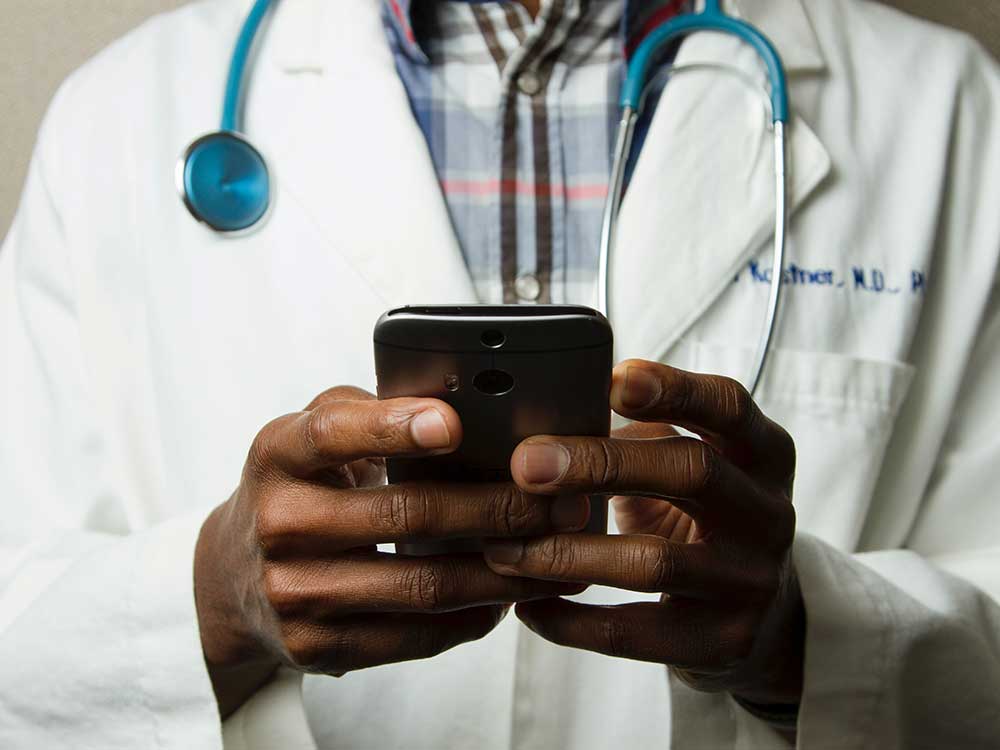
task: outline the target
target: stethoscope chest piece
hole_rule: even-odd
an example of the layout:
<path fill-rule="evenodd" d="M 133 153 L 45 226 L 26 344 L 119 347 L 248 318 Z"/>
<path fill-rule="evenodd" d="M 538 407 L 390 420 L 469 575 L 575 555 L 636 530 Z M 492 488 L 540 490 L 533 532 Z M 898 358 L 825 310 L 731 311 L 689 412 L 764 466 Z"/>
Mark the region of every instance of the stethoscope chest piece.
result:
<path fill-rule="evenodd" d="M 177 186 L 189 211 L 196 219 L 215 231 L 228 233 L 245 231 L 256 225 L 267 213 L 270 202 L 270 176 L 266 162 L 260 152 L 244 138 L 233 131 L 222 130 L 201 136 L 187 148 L 177 164 Z"/>

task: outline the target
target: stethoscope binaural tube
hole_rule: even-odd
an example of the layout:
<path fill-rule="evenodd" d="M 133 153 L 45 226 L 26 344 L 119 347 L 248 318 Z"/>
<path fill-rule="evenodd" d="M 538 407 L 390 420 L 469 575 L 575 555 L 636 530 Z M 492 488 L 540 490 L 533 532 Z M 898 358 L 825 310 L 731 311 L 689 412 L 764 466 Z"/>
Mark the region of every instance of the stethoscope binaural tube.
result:
<path fill-rule="evenodd" d="M 611 259 L 615 248 L 619 216 L 624 190 L 625 173 L 631 152 L 634 133 L 650 83 L 649 72 L 656 55 L 670 43 L 695 31 L 718 31 L 736 36 L 754 47 L 767 67 L 771 90 L 768 100 L 772 118 L 775 170 L 775 209 L 772 275 L 766 316 L 747 385 L 750 394 L 756 394 L 770 353 L 783 291 L 782 279 L 788 227 L 786 124 L 789 110 L 786 75 L 778 53 L 762 33 L 745 22 L 722 14 L 718 0 L 706 0 L 702 13 L 679 16 L 656 28 L 640 46 L 630 62 L 622 95 L 622 110 L 613 155 L 611 172 L 601 231 L 598 278 L 598 309 L 611 318 Z M 726 65 L 706 63 L 681 66 L 665 66 L 659 75 L 694 69 L 721 69 L 733 72 L 746 82 L 748 76 Z"/>

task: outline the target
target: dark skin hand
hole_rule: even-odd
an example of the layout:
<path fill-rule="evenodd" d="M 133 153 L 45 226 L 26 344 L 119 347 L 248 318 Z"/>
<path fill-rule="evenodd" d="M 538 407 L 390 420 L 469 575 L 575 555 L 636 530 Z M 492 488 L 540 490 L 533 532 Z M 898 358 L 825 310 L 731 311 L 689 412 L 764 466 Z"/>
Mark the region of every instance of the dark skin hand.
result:
<path fill-rule="evenodd" d="M 263 428 L 252 445 L 238 490 L 205 521 L 195 550 L 194 585 L 202 647 L 222 716 L 226 717 L 266 681 L 277 666 L 286 665 L 301 671 L 337 675 L 382 664 L 431 657 L 462 643 L 483 637 L 496 626 L 512 603 L 579 592 L 586 586 L 502 575 L 490 570 L 481 556 L 412 558 L 377 552 L 376 544 L 449 538 L 535 536 L 582 528 L 590 508 L 582 496 L 559 500 L 524 493 L 512 483 L 461 485 L 419 483 L 385 486 L 384 457 L 430 455 L 454 450 L 462 439 L 458 415 L 443 402 L 427 399 L 374 400 L 372 395 L 353 388 L 336 388 L 321 395 L 304 411 L 279 418 Z"/>
<path fill-rule="evenodd" d="M 796 704 L 801 698 L 805 613 L 790 553 L 796 522 L 791 500 L 795 463 L 795 447 L 787 432 L 762 414 L 743 387 L 728 378 L 692 374 L 651 362 L 632 360 L 619 365 L 614 374 L 611 403 L 616 412 L 638 423 L 608 439 L 551 437 L 529 438 L 516 449 L 511 464 L 514 480 L 524 491 L 537 494 L 592 493 L 613 496 L 621 535 L 555 534 L 528 540 L 498 540 L 487 547 L 485 557 L 496 573 L 562 582 L 600 584 L 629 590 L 660 593 L 660 601 L 598 607 L 554 598 L 517 605 L 516 614 L 532 630 L 554 643 L 615 656 L 668 665 L 682 681 L 701 691 L 726 691 L 759 704 Z M 701 440 L 676 434 L 673 424 L 701 436 Z"/>

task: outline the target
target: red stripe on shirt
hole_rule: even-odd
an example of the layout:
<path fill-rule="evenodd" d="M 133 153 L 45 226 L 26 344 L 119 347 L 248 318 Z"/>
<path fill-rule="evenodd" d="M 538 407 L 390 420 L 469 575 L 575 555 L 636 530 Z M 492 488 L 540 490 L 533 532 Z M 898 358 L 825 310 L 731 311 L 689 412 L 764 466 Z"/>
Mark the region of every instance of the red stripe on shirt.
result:
<path fill-rule="evenodd" d="M 407 39 L 411 44 L 415 43 L 415 36 L 410 24 L 397 0 L 390 0 L 390 6 L 400 25 L 403 29 Z"/>
<path fill-rule="evenodd" d="M 540 195 L 576 200 L 600 199 L 606 197 L 608 188 L 606 183 L 598 183 L 567 186 L 560 183 L 538 183 L 515 180 L 467 180 L 445 179 L 440 182 L 444 193 L 452 195 L 466 195 L 485 196 L 503 194 L 536 197 Z"/>

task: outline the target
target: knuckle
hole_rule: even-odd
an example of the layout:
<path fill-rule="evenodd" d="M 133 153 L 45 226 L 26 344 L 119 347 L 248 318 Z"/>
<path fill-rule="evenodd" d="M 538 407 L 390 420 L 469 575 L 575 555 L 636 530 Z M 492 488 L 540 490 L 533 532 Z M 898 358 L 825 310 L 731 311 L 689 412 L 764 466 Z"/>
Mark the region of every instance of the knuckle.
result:
<path fill-rule="evenodd" d="M 663 591 L 670 588 L 675 576 L 676 559 L 672 548 L 666 540 L 662 540 L 654 544 L 638 547 L 635 553 L 638 569 L 645 572 L 645 580 L 649 589 L 656 591 Z"/>
<path fill-rule="evenodd" d="M 288 659 L 295 668 L 304 671 L 309 671 L 314 663 L 318 660 L 320 652 L 315 638 L 308 627 L 298 622 L 290 621 L 282 624 L 282 645 Z"/>
<path fill-rule="evenodd" d="M 516 516 L 519 512 L 515 506 L 519 502 L 512 488 L 501 486 L 496 488 L 495 492 L 492 496 L 487 498 L 487 513 L 491 514 L 494 529 L 503 536 L 513 536 L 517 520 Z"/>
<path fill-rule="evenodd" d="M 425 494 L 407 485 L 392 485 L 388 493 L 380 495 L 373 508 L 373 526 L 384 530 L 392 536 L 409 538 L 427 533 L 429 521 L 428 514 L 429 501 Z"/>
<path fill-rule="evenodd" d="M 573 571 L 575 563 L 575 555 L 573 545 L 562 536 L 554 536 L 546 539 L 540 544 L 539 556 L 546 561 L 544 565 L 548 574 L 555 578 L 560 579 L 570 576 Z"/>
<path fill-rule="evenodd" d="M 412 535 L 418 536 L 427 534 L 430 530 L 432 520 L 430 510 L 433 501 L 428 493 L 432 491 L 430 487 L 425 487 L 421 492 L 410 489 L 404 490 L 396 505 L 397 521 L 398 525 Z"/>
<path fill-rule="evenodd" d="M 265 597 L 274 612 L 281 617 L 286 617 L 301 611 L 303 604 L 303 597 L 299 586 L 294 583 L 292 578 L 283 566 L 275 565 L 265 565 L 262 577 L 262 585 Z"/>
<path fill-rule="evenodd" d="M 340 412 L 340 404 L 335 402 L 322 405 L 308 412 L 303 427 L 303 439 L 309 452 L 314 456 L 323 456 L 329 451 L 330 437 L 337 432 Z"/>
<path fill-rule="evenodd" d="M 719 467 L 718 457 L 714 449 L 706 442 L 696 438 L 686 438 L 679 438 L 682 450 L 681 457 L 683 464 L 680 468 L 689 485 L 687 494 L 694 498 L 703 497 L 711 488 L 715 482 Z"/>
<path fill-rule="evenodd" d="M 387 514 L 386 520 L 389 530 L 408 536 L 412 531 L 411 518 L 413 503 L 413 493 L 408 487 L 399 487 L 389 497 L 389 501 L 386 508 Z"/>
<path fill-rule="evenodd" d="M 674 371 L 661 388 L 659 404 L 659 410 L 666 415 L 687 415 L 695 401 L 694 395 L 699 376 L 689 373 Z"/>
<path fill-rule="evenodd" d="M 369 439 L 373 445 L 380 449 L 387 449 L 396 443 L 401 420 L 389 418 L 382 414 L 372 413 L 366 421 L 365 430 Z"/>
<path fill-rule="evenodd" d="M 283 624 L 283 645 L 288 658 L 296 669 L 306 672 L 319 674 L 343 671 L 352 667 L 357 662 L 358 645 L 355 640 L 339 629 L 318 627 L 309 622 L 297 621 Z"/>
<path fill-rule="evenodd" d="M 750 428 L 756 418 L 758 411 L 750 393 L 742 383 L 731 378 L 723 377 L 718 379 L 719 399 L 726 421 L 738 431 L 742 432 Z"/>
<path fill-rule="evenodd" d="M 403 445 L 409 446 L 412 442 L 407 432 L 407 428 L 414 415 L 411 411 L 387 406 L 385 402 L 375 401 L 366 407 L 363 428 L 367 441 L 371 443 L 379 453 L 385 454 L 393 452 Z"/>
<path fill-rule="evenodd" d="M 584 478 L 590 485 L 601 487 L 617 487 L 622 475 L 622 452 L 608 440 L 589 440 L 581 443 L 584 447 L 588 476 Z"/>
<path fill-rule="evenodd" d="M 255 524 L 256 543 L 264 560 L 275 560 L 281 557 L 290 544 L 294 542 L 295 530 L 289 527 L 289 516 L 278 504 L 272 501 L 264 501 L 257 510 Z"/>
<path fill-rule="evenodd" d="M 443 571 L 439 565 L 431 564 L 418 564 L 406 570 L 402 575 L 401 588 L 406 602 L 413 609 L 420 611 L 435 612 L 441 609 L 445 598 L 444 594 Z"/>
<path fill-rule="evenodd" d="M 354 669 L 361 663 L 361 653 L 364 646 L 359 640 L 340 628 L 324 629 L 324 637 L 319 641 L 317 649 L 318 653 L 313 662 L 314 669 L 324 673 L 339 672 Z"/>
<path fill-rule="evenodd" d="M 266 477 L 272 473 L 274 466 L 274 454 L 282 424 L 288 418 L 282 417 L 268 423 L 258 432 L 251 444 L 246 463 L 246 468 L 250 475 L 256 478 Z"/>
<path fill-rule="evenodd" d="M 600 486 L 617 486 L 621 478 L 623 453 L 620 450 L 608 441 L 601 440 L 597 442 L 598 449 L 596 451 L 601 458 L 601 472 L 599 475 Z"/>
<path fill-rule="evenodd" d="M 540 525 L 540 516 L 536 503 L 532 503 L 514 484 L 497 485 L 492 496 L 488 500 L 493 515 L 494 529 L 502 535 L 511 537 L 523 535 L 537 530 Z"/>
<path fill-rule="evenodd" d="M 632 630 L 627 623 L 617 617 L 608 617 L 601 625 L 601 636 L 609 655 L 618 658 L 625 658 L 632 654 L 632 643 L 633 635 Z"/>
<path fill-rule="evenodd" d="M 367 401 L 376 399 L 374 395 L 362 389 L 353 386 L 339 385 L 328 389 L 317 395 L 308 406 L 306 410 L 311 410 L 331 402 L 344 400 L 353 401 Z"/>

